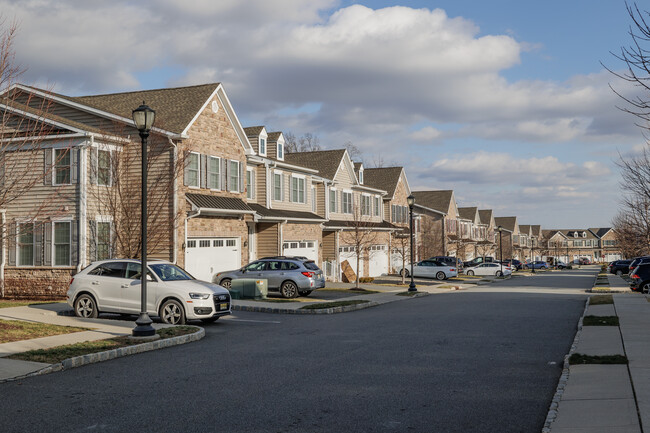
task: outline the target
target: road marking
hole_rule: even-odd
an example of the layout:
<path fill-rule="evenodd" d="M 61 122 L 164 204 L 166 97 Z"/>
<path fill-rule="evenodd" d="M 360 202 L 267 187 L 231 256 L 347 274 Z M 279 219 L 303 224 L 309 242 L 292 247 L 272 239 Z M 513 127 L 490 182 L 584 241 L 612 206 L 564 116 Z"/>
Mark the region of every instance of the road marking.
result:
<path fill-rule="evenodd" d="M 244 322 L 259 323 L 274 323 L 279 324 L 283 322 L 279 321 L 273 321 L 253 320 L 241 319 L 233 318 L 228 318 L 225 320 L 232 321 Z"/>

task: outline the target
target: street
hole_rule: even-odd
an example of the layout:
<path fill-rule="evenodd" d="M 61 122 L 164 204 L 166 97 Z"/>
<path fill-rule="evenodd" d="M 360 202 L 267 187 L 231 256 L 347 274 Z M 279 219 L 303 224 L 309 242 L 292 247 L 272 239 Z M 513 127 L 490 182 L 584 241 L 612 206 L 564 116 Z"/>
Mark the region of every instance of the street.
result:
<path fill-rule="evenodd" d="M 297 316 L 239 312 L 206 327 L 206 337 L 198 342 L 0 385 L 0 423 L 3 432 L 159 431 L 218 432 L 540 432 L 561 372 L 563 358 L 572 343 L 585 302 L 584 289 L 591 287 L 596 270 L 582 269 L 514 279 L 465 291 L 416 298 L 346 314 Z"/>

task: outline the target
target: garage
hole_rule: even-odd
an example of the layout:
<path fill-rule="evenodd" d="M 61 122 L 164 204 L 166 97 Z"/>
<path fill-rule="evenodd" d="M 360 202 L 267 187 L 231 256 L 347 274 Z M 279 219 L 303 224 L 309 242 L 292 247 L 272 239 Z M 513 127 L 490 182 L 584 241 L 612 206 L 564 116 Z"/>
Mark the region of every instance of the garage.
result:
<path fill-rule="evenodd" d="M 318 263 L 318 254 L 317 245 L 316 241 L 310 240 L 304 241 L 287 241 L 283 242 L 283 255 L 288 256 L 303 256 Z"/>
<path fill-rule="evenodd" d="M 389 274 L 388 247 L 387 245 L 372 245 L 369 252 L 369 268 L 368 277 L 375 277 Z"/>
<path fill-rule="evenodd" d="M 356 275 L 357 271 L 357 258 L 355 250 L 355 247 L 350 246 L 348 247 L 339 247 L 339 259 L 341 264 L 347 260 L 350 266 Z M 359 273 L 358 271 L 360 277 L 364 275 L 363 269 L 363 259 L 359 264 Z M 343 266 L 341 266 L 341 282 L 343 279 Z"/>
<path fill-rule="evenodd" d="M 222 271 L 237 269 L 241 267 L 241 251 L 239 238 L 194 238 L 188 239 L 186 247 L 185 268 L 191 275 L 200 280 L 211 282 L 215 274 Z"/>

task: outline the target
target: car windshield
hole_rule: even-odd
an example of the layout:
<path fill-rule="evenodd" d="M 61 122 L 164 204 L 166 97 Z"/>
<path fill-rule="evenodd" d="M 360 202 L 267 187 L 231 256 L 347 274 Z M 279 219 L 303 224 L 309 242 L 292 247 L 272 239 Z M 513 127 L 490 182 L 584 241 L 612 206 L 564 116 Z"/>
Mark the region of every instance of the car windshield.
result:
<path fill-rule="evenodd" d="M 150 267 L 162 281 L 192 280 L 195 279 L 185 271 L 179 267 L 175 265 L 167 263 L 162 263 L 160 264 L 156 264 L 150 265 Z"/>

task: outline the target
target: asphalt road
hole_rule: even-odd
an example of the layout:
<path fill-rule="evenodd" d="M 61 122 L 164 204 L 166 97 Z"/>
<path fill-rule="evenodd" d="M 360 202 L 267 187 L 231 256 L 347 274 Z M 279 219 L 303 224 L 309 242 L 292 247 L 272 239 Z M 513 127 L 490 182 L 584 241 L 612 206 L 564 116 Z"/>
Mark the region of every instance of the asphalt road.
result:
<path fill-rule="evenodd" d="M 595 271 L 577 271 L 511 280 L 496 286 L 484 286 L 468 291 L 410 299 L 352 313 L 323 316 L 296 316 L 237 312 L 234 316 L 206 327 L 207 336 L 199 342 L 0 385 L 0 431 L 5 432 L 129 432 L 133 431 L 184 432 L 540 432 L 560 375 L 564 355 L 568 352 L 586 299 L 577 290 L 591 285 Z"/>

